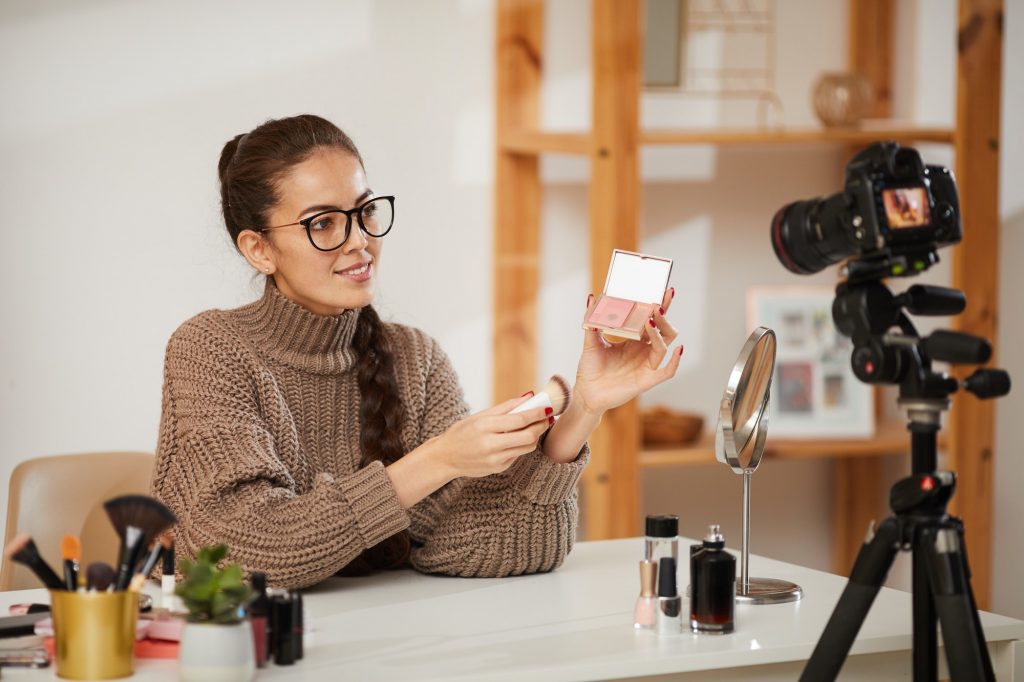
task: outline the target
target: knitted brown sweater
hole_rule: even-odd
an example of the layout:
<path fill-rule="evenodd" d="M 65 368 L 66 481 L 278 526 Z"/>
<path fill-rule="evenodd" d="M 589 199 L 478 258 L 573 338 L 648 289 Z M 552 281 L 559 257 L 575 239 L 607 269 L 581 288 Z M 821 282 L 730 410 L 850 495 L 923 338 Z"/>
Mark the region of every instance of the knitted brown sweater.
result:
<path fill-rule="evenodd" d="M 409 529 L 413 547 L 410 561 L 417 570 L 463 576 L 503 576 L 550 570 L 560 565 L 573 545 L 578 513 L 576 483 L 590 453 L 585 445 L 576 461 L 557 465 L 538 450 L 522 457 L 504 473 L 477 479 L 458 478 L 408 510 L 402 507 L 383 465 L 379 461 L 360 469 L 359 396 L 351 342 L 360 317 L 358 308 L 333 317 L 317 316 L 284 297 L 271 282 L 260 299 L 239 309 L 206 311 L 184 323 L 170 338 L 166 354 L 162 412 L 152 492 L 179 516 L 175 534 L 178 556 L 195 556 L 200 546 L 227 543 L 231 559 L 250 571 L 264 571 L 273 586 L 304 587 L 332 576 L 367 549 L 403 529 Z M 468 414 L 454 369 L 436 341 L 417 329 L 385 322 L 384 327 L 395 356 L 395 375 L 407 417 L 400 436 L 407 453 Z"/>

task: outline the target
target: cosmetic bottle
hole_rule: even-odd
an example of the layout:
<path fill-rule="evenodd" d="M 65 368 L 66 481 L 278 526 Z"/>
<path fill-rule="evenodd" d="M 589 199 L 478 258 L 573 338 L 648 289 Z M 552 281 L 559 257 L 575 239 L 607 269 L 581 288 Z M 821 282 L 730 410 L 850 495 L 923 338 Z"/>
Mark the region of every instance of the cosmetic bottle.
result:
<path fill-rule="evenodd" d="M 305 616 L 303 600 L 300 591 L 294 591 L 292 595 L 293 603 L 293 637 L 296 659 L 301 660 L 304 656 L 304 634 L 305 630 L 304 621 Z"/>
<path fill-rule="evenodd" d="M 258 595 L 249 608 L 253 633 L 256 664 L 258 668 L 266 667 L 270 642 L 268 625 L 270 604 L 266 589 L 266 575 L 259 572 L 254 572 L 251 577 L 252 588 Z"/>
<path fill-rule="evenodd" d="M 676 561 L 670 557 L 662 557 L 659 562 L 658 569 L 658 608 L 656 616 L 656 626 L 658 634 L 663 636 L 676 635 L 680 634 L 682 630 L 681 612 L 682 600 L 677 591 L 676 570 Z"/>
<path fill-rule="evenodd" d="M 678 517 L 674 515 L 646 516 L 645 529 L 644 559 L 658 564 L 661 558 L 668 557 L 673 559 L 674 565 L 678 565 Z"/>
<path fill-rule="evenodd" d="M 718 525 L 710 525 L 708 534 L 704 539 L 702 548 L 693 553 L 690 562 L 691 583 L 690 588 L 690 623 L 692 630 L 697 632 L 724 633 L 732 632 L 734 628 L 734 616 L 736 569 L 736 558 L 724 549 L 725 542 Z"/>
<path fill-rule="evenodd" d="M 293 665 L 297 659 L 295 631 L 294 604 L 290 593 L 279 594 L 275 593 L 271 598 L 272 647 L 275 665 Z"/>
<path fill-rule="evenodd" d="M 657 597 L 655 593 L 656 578 L 658 565 L 648 560 L 640 560 L 641 591 L 636 603 L 634 614 L 634 627 L 638 629 L 653 629 L 655 625 L 657 606 Z"/>

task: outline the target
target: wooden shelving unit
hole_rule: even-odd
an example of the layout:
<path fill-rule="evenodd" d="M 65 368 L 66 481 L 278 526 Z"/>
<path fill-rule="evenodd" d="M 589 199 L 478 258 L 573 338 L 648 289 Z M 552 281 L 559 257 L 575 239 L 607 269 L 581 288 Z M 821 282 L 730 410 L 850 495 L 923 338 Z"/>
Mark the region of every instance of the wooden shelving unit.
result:
<path fill-rule="evenodd" d="M 850 67 L 866 75 L 876 93 L 875 120 L 858 129 L 696 130 L 640 130 L 639 120 L 642 62 L 642 0 L 592 0 L 592 125 L 589 131 L 552 132 L 539 129 L 539 101 L 543 64 L 543 0 L 498 0 L 496 42 L 496 142 L 494 340 L 494 395 L 498 401 L 525 390 L 521 381 L 536 374 L 541 194 L 539 159 L 540 154 L 580 154 L 589 157 L 590 258 L 592 290 L 601 290 L 612 248 L 639 250 L 640 146 L 645 145 L 780 145 L 835 144 L 858 147 L 880 139 L 953 144 L 965 232 L 963 243 L 952 251 L 953 285 L 965 291 L 970 307 L 952 323 L 959 329 L 994 340 L 998 277 L 998 159 L 1003 0 L 959 0 L 957 117 L 955 129 L 916 126 L 890 119 L 894 3 L 890 0 L 849 1 Z M 611 411 L 591 439 L 593 458 L 584 475 L 589 540 L 635 535 L 640 527 L 637 486 L 639 468 L 696 465 L 714 460 L 709 440 L 688 449 L 642 449 L 636 402 Z M 881 423 L 875 438 L 864 440 L 769 440 L 769 457 L 793 459 L 829 458 L 834 461 L 834 571 L 847 573 L 870 519 L 884 513 L 885 490 L 880 490 L 882 456 L 908 452 L 904 424 Z M 950 468 L 959 471 L 961 482 L 951 511 L 964 518 L 978 604 L 985 608 L 990 600 L 994 405 L 961 394 L 955 399 L 944 444 Z"/>

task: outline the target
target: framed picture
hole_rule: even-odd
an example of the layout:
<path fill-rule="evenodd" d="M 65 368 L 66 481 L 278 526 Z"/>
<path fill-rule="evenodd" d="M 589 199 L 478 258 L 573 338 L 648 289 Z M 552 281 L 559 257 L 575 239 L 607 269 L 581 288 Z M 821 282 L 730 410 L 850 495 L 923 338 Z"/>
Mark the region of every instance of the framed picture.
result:
<path fill-rule="evenodd" d="M 748 292 L 748 327 L 764 326 L 774 330 L 777 337 L 777 357 L 771 392 L 769 435 L 790 438 L 835 438 L 870 437 L 874 435 L 874 388 L 856 379 L 850 366 L 852 340 L 836 331 L 831 314 L 834 292 L 831 288 L 795 286 L 791 287 L 753 287 Z"/>

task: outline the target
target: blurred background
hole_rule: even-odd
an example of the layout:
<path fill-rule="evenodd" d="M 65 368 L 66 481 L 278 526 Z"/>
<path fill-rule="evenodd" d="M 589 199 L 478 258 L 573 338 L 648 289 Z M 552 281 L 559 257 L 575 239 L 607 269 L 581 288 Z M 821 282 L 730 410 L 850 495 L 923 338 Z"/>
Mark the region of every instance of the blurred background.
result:
<path fill-rule="evenodd" d="M 0 4 L 0 202 L 4 251 L 0 271 L 0 316 L 4 320 L 0 374 L 0 490 L 19 461 L 47 454 L 156 448 L 164 346 L 178 324 L 204 309 L 240 305 L 257 297 L 263 285 L 234 250 L 220 219 L 216 164 L 224 142 L 270 118 L 313 112 L 336 122 L 360 145 L 373 189 L 398 196 L 396 227 L 386 240 L 376 303 L 383 317 L 425 329 L 449 352 L 474 411 L 492 404 L 492 322 L 495 137 L 495 2 L 491 0 L 296 0 L 292 2 L 141 2 L 125 0 L 6 0 Z M 672 319 L 686 348 L 678 376 L 641 401 L 698 413 L 711 428 L 726 379 L 748 331 L 746 292 L 760 285 L 835 285 L 835 267 L 807 279 L 791 275 L 776 260 L 767 237 L 770 217 L 783 203 L 838 191 L 851 148 L 845 144 L 644 147 L 641 156 L 642 251 L 674 258 Z M 537 376 L 522 377 L 522 393 L 555 372 L 573 375 L 582 339 L 580 321 L 589 287 L 587 157 L 544 156 Z M 1024 253 L 1024 136 L 1018 122 L 1024 114 L 1024 3 L 1008 0 L 1005 7 L 1001 139 L 998 361 L 1024 382 L 1024 357 L 1015 341 L 1024 335 L 1023 277 L 1016 265 Z M 828 458 L 767 460 L 755 478 L 753 552 L 830 571 L 836 460 Z M 892 117 L 920 125 L 953 126 L 956 112 L 957 6 L 955 0 L 894 0 Z M 783 0 L 773 4 L 772 87 L 786 127 L 819 126 L 810 95 L 821 74 L 847 68 L 847 1 Z M 586 129 L 591 119 L 590 1 L 548 0 L 544 12 L 542 127 L 552 131 Z M 991 610 L 1024 618 L 1024 592 L 1017 589 L 1012 568 L 1024 561 L 1021 441 L 1024 399 L 1019 388 L 997 405 Z M 683 535 L 699 535 L 710 521 L 721 523 L 730 546 L 739 546 L 740 479 L 723 466 L 708 463 L 641 471 L 640 513 L 678 513 Z M 720 97 L 691 97 L 668 86 L 644 89 L 640 120 L 646 128 L 750 127 L 762 116 L 754 102 Z M 724 67 L 745 50 L 755 58 L 762 46 L 683 36 L 687 59 Z M 910 470 L 908 456 L 885 457 L 883 489 Z M 927 163 L 953 164 L 950 144 L 918 145 Z M 917 281 L 949 284 L 948 248 L 942 264 Z M 908 586 L 906 561 L 895 569 L 889 584 Z"/>

